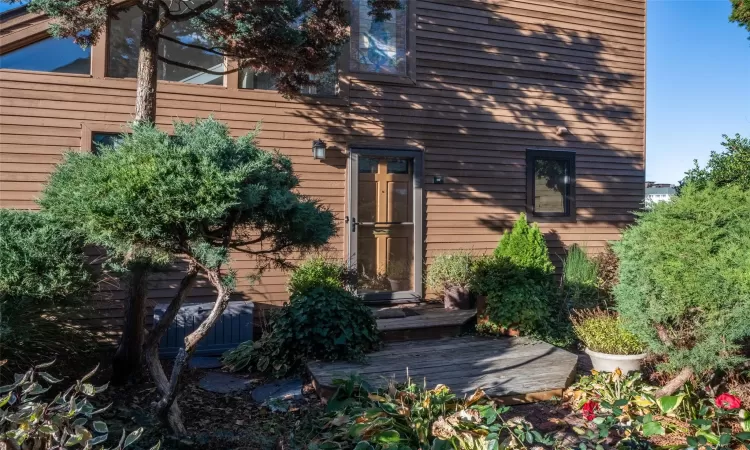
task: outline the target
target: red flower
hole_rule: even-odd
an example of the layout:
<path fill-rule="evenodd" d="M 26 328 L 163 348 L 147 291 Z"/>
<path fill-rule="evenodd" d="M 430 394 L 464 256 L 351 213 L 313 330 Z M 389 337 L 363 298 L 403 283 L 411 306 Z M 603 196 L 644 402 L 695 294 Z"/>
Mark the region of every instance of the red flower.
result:
<path fill-rule="evenodd" d="M 596 417 L 596 412 L 599 408 L 599 403 L 593 400 L 589 400 L 584 404 L 582 408 L 582 412 L 583 416 L 586 420 L 591 421 Z"/>
<path fill-rule="evenodd" d="M 741 400 L 737 397 L 727 393 L 724 393 L 715 398 L 715 402 L 718 407 L 727 410 L 731 410 L 740 408 L 741 404 Z"/>

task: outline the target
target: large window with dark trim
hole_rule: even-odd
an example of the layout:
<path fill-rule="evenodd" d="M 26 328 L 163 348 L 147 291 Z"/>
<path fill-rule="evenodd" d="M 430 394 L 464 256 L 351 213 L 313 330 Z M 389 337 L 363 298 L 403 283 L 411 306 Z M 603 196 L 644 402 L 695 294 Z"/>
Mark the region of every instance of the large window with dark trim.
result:
<path fill-rule="evenodd" d="M 350 71 L 357 72 L 405 76 L 408 72 L 407 54 L 408 50 L 408 0 L 401 0 L 401 9 L 393 10 L 390 19 L 382 21 L 375 20 L 370 14 L 371 9 L 368 5 L 368 0 L 352 0 L 351 21 L 350 58 Z"/>
<path fill-rule="evenodd" d="M 527 207 L 532 215 L 538 217 L 575 217 L 575 153 L 567 151 L 527 150 Z"/>
<path fill-rule="evenodd" d="M 327 71 L 323 73 L 311 76 L 313 84 L 302 87 L 301 92 L 302 95 L 333 97 L 337 95 L 338 91 L 338 71 L 335 65 Z M 277 91 L 276 81 L 271 74 L 260 72 L 256 72 L 251 69 L 242 69 L 239 73 L 239 83 L 238 88 L 243 89 L 268 90 Z"/>
<path fill-rule="evenodd" d="M 173 81 L 193 84 L 216 85 L 223 85 L 224 76 L 208 73 L 204 71 L 224 72 L 224 56 L 195 47 L 211 48 L 211 44 L 189 20 L 184 22 L 172 22 L 165 29 L 159 43 L 159 56 L 188 66 L 180 67 L 161 60 L 158 63 L 158 80 Z M 132 7 L 127 10 L 118 13 L 117 18 L 111 19 L 109 31 L 107 76 L 119 78 L 136 78 L 141 27 L 142 13 L 140 9 Z M 184 6 L 195 2 L 180 2 Z"/>
<path fill-rule="evenodd" d="M 49 37 L 0 56 L 0 69 L 11 69 L 74 74 L 89 74 L 91 69 L 91 48 L 83 49 L 70 38 L 60 39 Z"/>

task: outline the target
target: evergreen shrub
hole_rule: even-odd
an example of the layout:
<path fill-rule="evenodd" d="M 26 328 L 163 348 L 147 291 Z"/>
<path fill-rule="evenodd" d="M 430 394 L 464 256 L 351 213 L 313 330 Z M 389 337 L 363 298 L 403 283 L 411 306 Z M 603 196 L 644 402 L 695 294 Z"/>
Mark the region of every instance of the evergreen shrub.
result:
<path fill-rule="evenodd" d="M 620 260 L 620 282 L 614 289 L 618 309 L 626 327 L 648 346 L 653 353 L 667 357 L 665 369 L 678 370 L 691 369 L 698 373 L 718 369 L 731 369 L 746 360 L 741 351 L 742 342 L 750 336 L 750 222 L 750 193 L 739 186 L 717 187 L 711 183 L 703 188 L 689 183 L 674 201 L 656 204 L 651 211 L 639 213 L 636 224 L 625 231 L 622 240 L 614 246 Z"/>

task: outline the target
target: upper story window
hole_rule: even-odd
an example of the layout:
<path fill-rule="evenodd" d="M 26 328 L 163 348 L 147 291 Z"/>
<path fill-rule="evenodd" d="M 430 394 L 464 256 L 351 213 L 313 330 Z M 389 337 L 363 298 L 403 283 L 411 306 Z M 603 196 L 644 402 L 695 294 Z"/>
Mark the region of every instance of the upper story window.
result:
<path fill-rule="evenodd" d="M 324 73 L 316 75 L 310 75 L 315 84 L 302 87 L 301 93 L 305 95 L 318 96 L 336 96 L 338 89 L 338 74 L 335 66 L 328 71 Z M 275 90 L 277 89 L 274 77 L 268 73 L 256 72 L 250 69 L 244 69 L 239 72 L 239 89 Z"/>
<path fill-rule="evenodd" d="M 527 207 L 533 216 L 540 217 L 575 217 L 575 153 L 564 151 L 527 150 Z"/>
<path fill-rule="evenodd" d="M 133 7 L 118 14 L 118 18 L 111 20 L 109 30 L 107 76 L 119 78 L 136 78 L 141 27 L 142 13 L 140 9 Z M 216 72 L 224 71 L 224 58 L 220 55 L 199 49 L 188 47 L 166 39 L 159 39 L 159 56 L 196 67 Z M 175 66 L 159 60 L 158 65 L 158 80 L 173 81 L 195 84 L 223 85 L 223 75 L 208 74 L 199 70 Z M 210 47 L 210 43 L 204 39 L 198 29 L 188 21 L 184 22 L 174 22 L 168 25 L 163 34 L 184 43 Z"/>
<path fill-rule="evenodd" d="M 0 56 L 0 68 L 75 74 L 90 74 L 91 62 L 91 48 L 83 49 L 70 38 L 66 39 L 58 39 L 50 37 L 10 52 Z"/>
<path fill-rule="evenodd" d="M 350 48 L 350 71 L 405 76 L 408 71 L 407 56 L 408 40 L 407 36 L 408 32 L 407 20 L 408 0 L 401 0 L 402 8 L 393 11 L 389 20 L 381 21 L 375 21 L 369 14 L 368 0 L 353 0 Z"/>

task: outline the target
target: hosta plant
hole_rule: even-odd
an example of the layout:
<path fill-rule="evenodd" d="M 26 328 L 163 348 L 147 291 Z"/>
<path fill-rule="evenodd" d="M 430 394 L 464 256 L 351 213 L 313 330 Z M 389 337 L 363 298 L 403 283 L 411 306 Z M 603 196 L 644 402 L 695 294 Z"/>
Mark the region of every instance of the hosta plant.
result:
<path fill-rule="evenodd" d="M 66 390 L 52 397 L 47 394 L 53 386 L 61 381 L 43 370 L 52 365 L 52 362 L 34 366 L 23 374 L 16 374 L 14 383 L 0 387 L 0 438 L 1 448 L 45 450 L 50 449 L 75 448 L 91 449 L 105 443 L 109 437 L 109 431 L 106 423 L 97 419 L 97 415 L 108 408 L 96 409 L 89 399 L 107 388 L 107 384 L 97 387 L 87 381 L 96 373 L 96 368 L 87 374 Z M 142 435 L 143 427 L 128 434 L 124 431 L 118 443 L 109 450 L 121 450 L 135 443 Z M 156 444 L 150 450 L 158 450 L 161 444 Z"/>
<path fill-rule="evenodd" d="M 353 448 L 357 450 L 428 450 L 523 449 L 538 445 L 554 445 L 553 439 L 533 429 L 531 424 L 522 419 L 506 420 L 501 416 L 509 411 L 509 407 L 497 407 L 480 389 L 467 398 L 457 397 L 447 386 L 439 385 L 432 389 L 409 382 L 402 384 L 391 383 L 384 389 L 374 389 L 360 379 L 353 377 L 346 380 L 336 380 L 337 390 L 327 407 L 328 413 L 321 424 L 322 433 L 307 448 L 311 450 Z"/>

